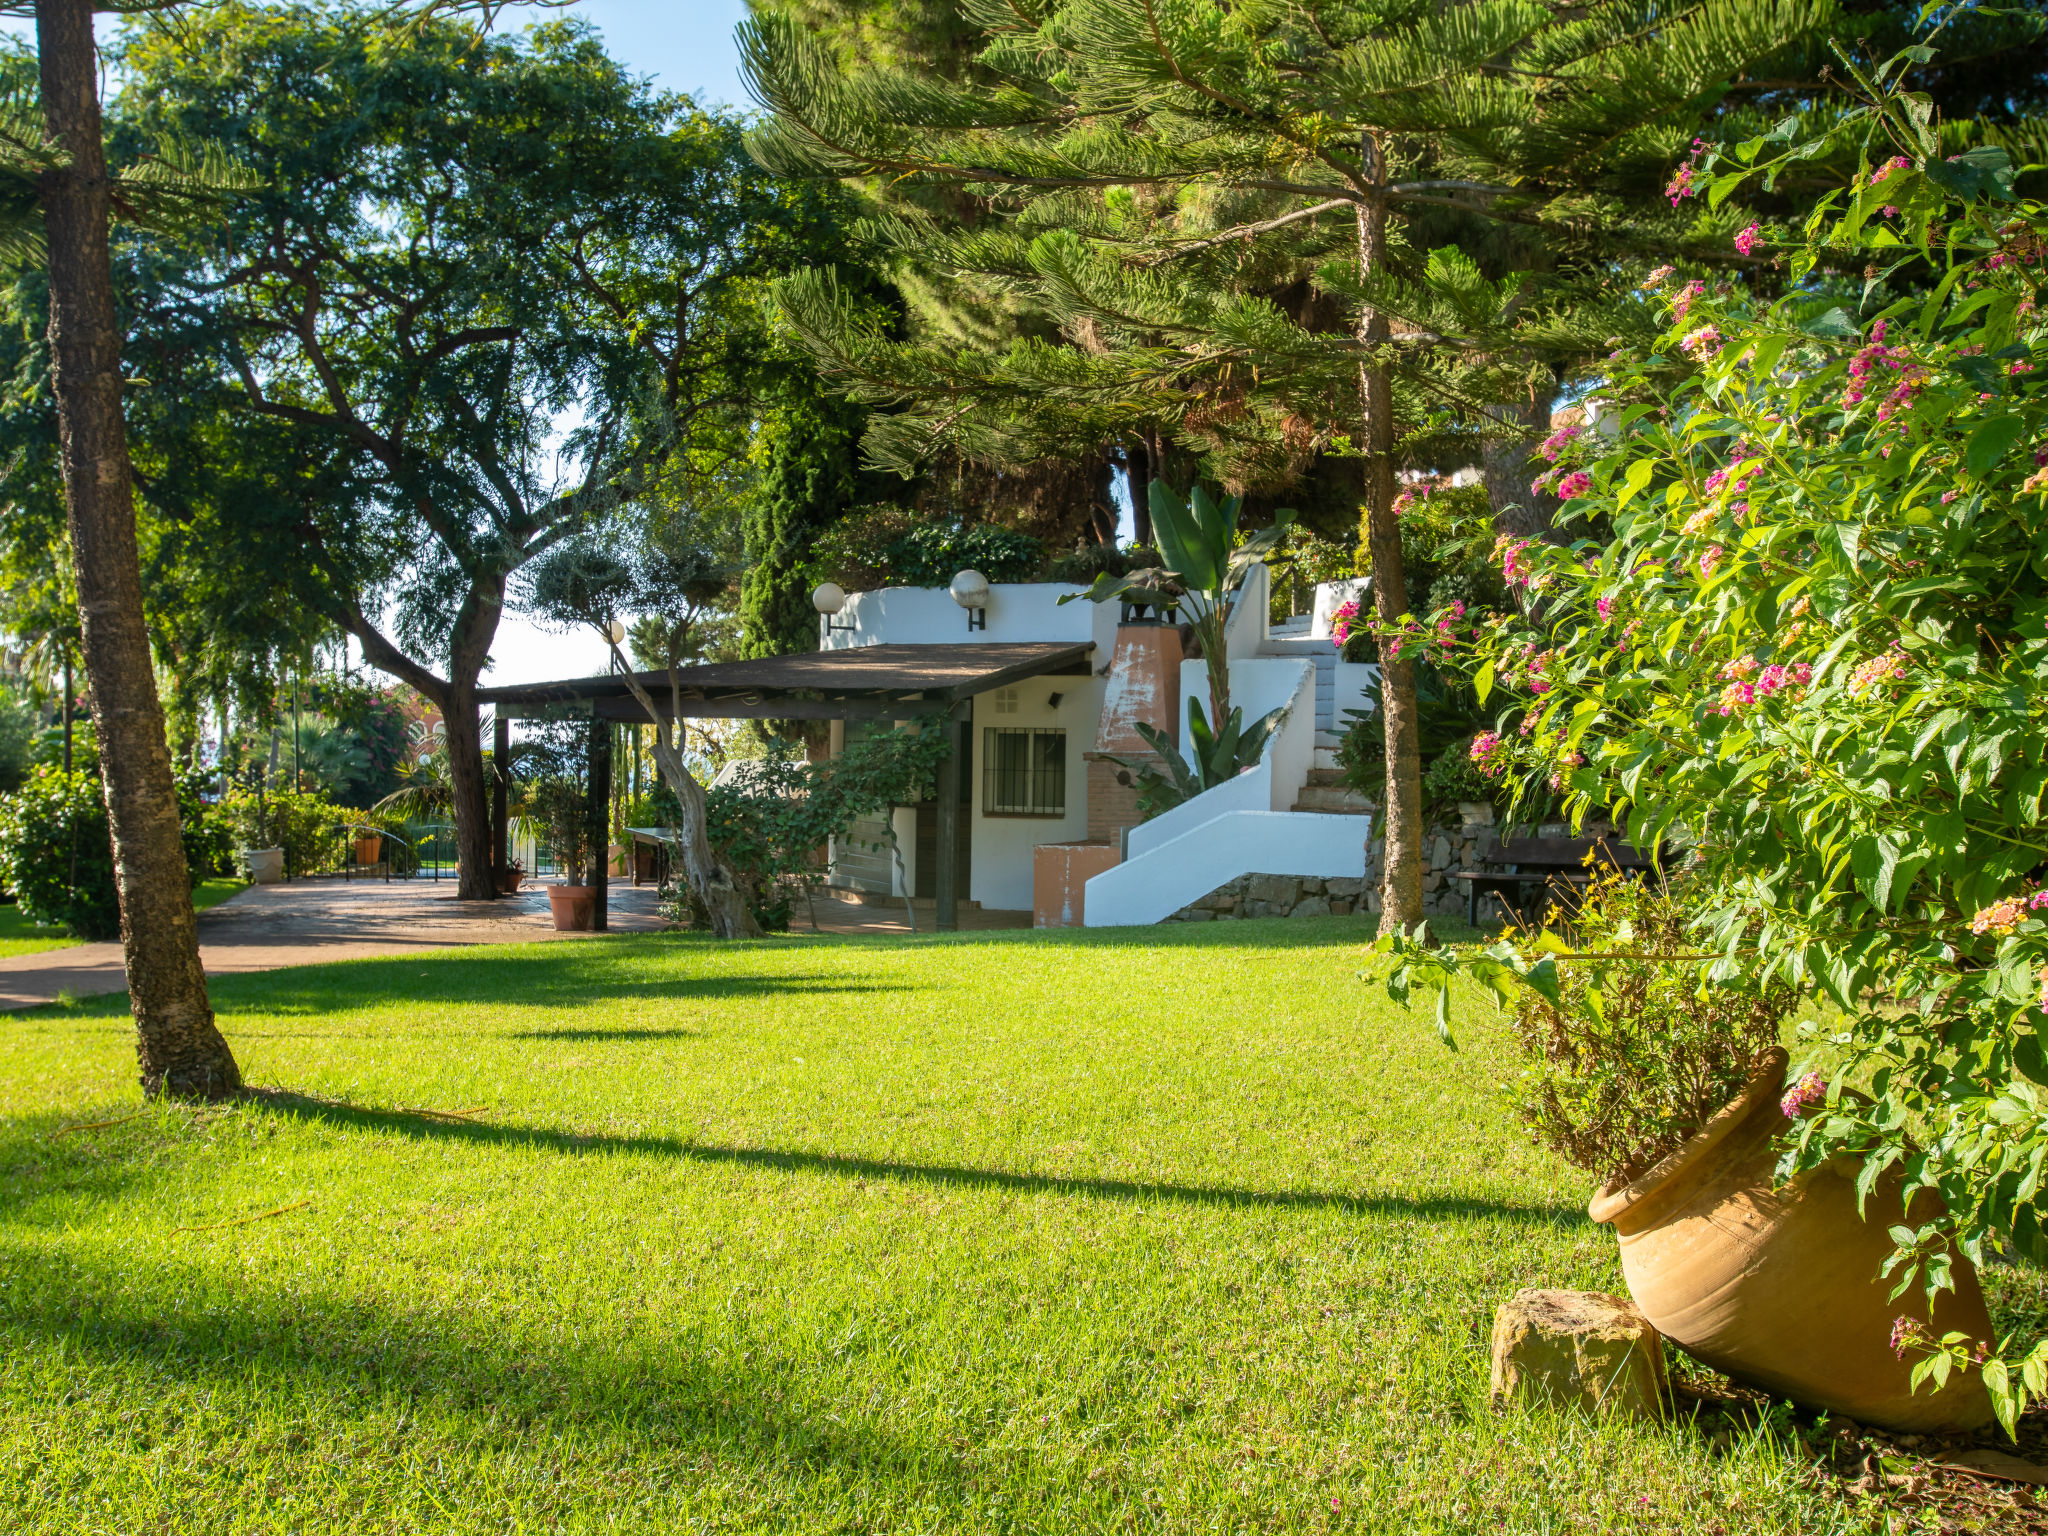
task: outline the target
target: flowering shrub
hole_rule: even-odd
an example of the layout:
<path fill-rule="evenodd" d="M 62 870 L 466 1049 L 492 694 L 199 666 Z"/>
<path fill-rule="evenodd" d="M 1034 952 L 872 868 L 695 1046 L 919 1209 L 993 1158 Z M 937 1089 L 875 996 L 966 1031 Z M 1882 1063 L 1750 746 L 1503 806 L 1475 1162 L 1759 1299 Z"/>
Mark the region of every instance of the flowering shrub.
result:
<path fill-rule="evenodd" d="M 1669 327 L 1649 356 L 1618 356 L 1606 395 L 1616 436 L 1573 443 L 1561 457 L 1591 488 L 1566 506 L 1614 529 L 1611 542 L 1509 547 L 1502 560 L 1508 580 L 1544 594 L 1537 623 L 1511 617 L 1493 624 L 1471 655 L 1475 688 L 1500 714 L 1495 741 L 1514 740 L 1511 794 L 1560 784 L 1575 815 L 1599 808 L 1625 823 L 1638 847 L 1683 833 L 1713 901 L 1700 933 L 1722 954 L 1709 975 L 1819 989 L 1839 1008 L 1823 1096 L 1802 1076 L 1786 1172 L 1844 1153 L 1861 1159 L 1866 1189 L 1889 1167 L 1941 1195 L 1948 1214 L 1916 1230 L 1896 1229 L 1895 1274 L 1946 1287 L 1951 1237 L 1975 1261 L 2007 1248 L 2048 1260 L 2048 917 L 2037 884 L 2048 872 L 2048 394 L 2036 365 L 2048 354 L 2041 304 L 2048 207 L 2015 201 L 2002 150 L 1947 155 L 1910 104 L 1874 91 L 1852 131 L 1882 127 L 1900 151 L 1819 206 L 1775 302 L 1729 287 L 1656 285 Z M 1696 174 L 1720 173 L 1713 196 L 1753 171 L 1781 169 L 1789 130 L 1706 156 Z M 1902 299 L 1861 276 L 1866 263 L 1917 262 L 1925 286 Z M 2026 1395 L 1995 1358 L 1983 1370 L 2003 1414 Z M 1870 1087 L 1867 1099 L 1838 1091 L 1851 1078 Z"/>

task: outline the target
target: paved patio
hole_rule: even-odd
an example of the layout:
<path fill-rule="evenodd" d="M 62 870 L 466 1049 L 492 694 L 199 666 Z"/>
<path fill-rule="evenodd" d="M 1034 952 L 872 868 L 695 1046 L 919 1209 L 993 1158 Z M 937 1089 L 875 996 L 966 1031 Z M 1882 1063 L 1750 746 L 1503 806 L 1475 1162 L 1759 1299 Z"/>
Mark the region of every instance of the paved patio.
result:
<path fill-rule="evenodd" d="M 198 916 L 201 960 L 209 976 L 470 945 L 544 941 L 583 936 L 557 933 L 552 926 L 545 886 L 532 886 L 500 902 L 458 900 L 453 882 L 311 879 L 249 889 Z M 79 997 L 126 991 L 121 946 L 113 942 L 88 944 L 0 960 L 0 1011 L 41 1005 L 66 992 Z M 656 915 L 654 887 L 612 886 L 609 918 L 612 932 L 661 930 L 672 926 Z"/>
<path fill-rule="evenodd" d="M 557 932 L 552 926 L 545 885 L 528 886 L 512 898 L 496 901 L 458 900 L 453 882 L 311 879 L 251 888 L 198 916 L 201 960 L 210 976 L 481 944 L 540 942 L 590 936 Z M 64 994 L 79 997 L 125 992 L 126 982 L 119 943 L 93 943 L 0 960 L 0 1012 L 40 1006 Z M 815 903 L 818 932 L 846 937 L 908 932 L 903 905 L 865 905 L 820 895 Z M 614 884 L 609 888 L 609 920 L 612 933 L 660 931 L 674 926 L 657 915 L 655 887 Z M 961 929 L 1029 927 L 1030 913 L 986 912 L 964 906 L 959 915 Z M 927 901 L 917 911 L 918 932 L 933 932 L 936 915 Z M 798 902 L 792 926 L 798 932 L 812 932 L 809 907 Z"/>

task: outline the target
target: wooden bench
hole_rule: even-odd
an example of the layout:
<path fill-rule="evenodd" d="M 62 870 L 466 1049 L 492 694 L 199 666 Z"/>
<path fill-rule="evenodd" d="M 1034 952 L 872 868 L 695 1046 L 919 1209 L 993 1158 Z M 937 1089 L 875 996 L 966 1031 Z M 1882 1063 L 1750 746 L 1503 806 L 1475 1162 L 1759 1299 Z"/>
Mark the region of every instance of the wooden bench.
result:
<path fill-rule="evenodd" d="M 1490 892 L 1525 917 L 1530 900 L 1539 895 L 1554 882 L 1571 887 L 1584 886 L 1591 877 L 1588 854 L 1596 854 L 1599 864 L 1625 872 L 1643 871 L 1654 867 L 1649 855 L 1620 839 L 1584 839 L 1521 837 L 1506 839 L 1481 860 L 1482 869 L 1450 872 L 1450 878 L 1468 883 L 1468 922 L 1477 927 L 1479 896 Z"/>

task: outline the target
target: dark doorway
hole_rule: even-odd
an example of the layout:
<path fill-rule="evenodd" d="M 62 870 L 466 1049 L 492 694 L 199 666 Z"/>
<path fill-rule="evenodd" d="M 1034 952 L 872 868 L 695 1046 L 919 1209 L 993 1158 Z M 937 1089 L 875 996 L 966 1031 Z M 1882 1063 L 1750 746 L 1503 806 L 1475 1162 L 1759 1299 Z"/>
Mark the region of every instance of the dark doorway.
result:
<path fill-rule="evenodd" d="M 971 866 L 973 759 L 971 722 L 961 722 L 957 729 L 955 751 L 960 754 L 958 847 L 956 892 L 963 903 L 969 899 Z M 915 864 L 915 898 L 936 899 L 937 853 L 937 805 L 934 799 L 916 805 Z"/>

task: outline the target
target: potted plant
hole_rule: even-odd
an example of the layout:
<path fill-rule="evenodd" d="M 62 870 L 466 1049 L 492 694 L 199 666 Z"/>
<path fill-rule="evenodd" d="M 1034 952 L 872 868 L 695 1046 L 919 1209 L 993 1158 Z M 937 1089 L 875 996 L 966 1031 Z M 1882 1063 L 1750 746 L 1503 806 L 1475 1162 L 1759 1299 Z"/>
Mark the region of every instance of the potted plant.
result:
<path fill-rule="evenodd" d="M 361 865 L 373 866 L 381 862 L 383 834 L 381 830 L 360 825 L 353 828 L 354 861 Z"/>
<path fill-rule="evenodd" d="M 1657 1330 L 1706 1365 L 1795 1401 L 1903 1432 L 1975 1429 L 1992 1421 L 1992 1403 L 1975 1373 L 1955 1373 L 1936 1391 L 1916 1391 L 1895 1324 L 1903 1308 L 1883 1274 L 1895 1227 L 1907 1222 L 1900 1171 L 1888 1168 L 1859 1194 L 1858 1165 L 1825 1164 L 1778 1182 L 1786 1132 L 1826 1096 L 1817 1077 L 1787 1088 L 1781 1030 L 1800 1000 L 1792 987 L 1740 976 L 1708 982 L 1682 897 L 1660 881 L 1595 876 L 1568 915 L 1573 938 L 1523 935 L 1475 959 L 1419 950 L 1391 935 L 1380 944 L 1407 959 L 1391 983 L 1398 997 L 1420 976 L 1442 981 L 1461 964 L 1509 1001 L 1512 1031 L 1529 1063 L 1505 1094 L 1532 1138 L 1599 1182 L 1589 1214 L 1616 1231 L 1627 1289 Z M 1973 1267 L 1951 1252 L 1952 1286 L 1933 1307 L 1931 1331 L 1990 1341 L 1992 1329 Z M 1930 1220 L 1937 1197 L 1922 1191 L 1911 1204 L 1914 1223 Z"/>
<path fill-rule="evenodd" d="M 563 869 L 563 882 L 548 887 L 551 913 L 555 929 L 562 931 L 589 931 L 595 926 L 595 888 L 589 879 L 595 851 L 586 796 L 580 784 L 566 776 L 550 776 L 534 784 L 530 798 L 544 841 Z"/>
<path fill-rule="evenodd" d="M 281 883 L 285 876 L 285 849 L 274 840 L 275 830 L 270 810 L 264 769 L 259 765 L 255 773 L 253 793 L 244 793 L 230 799 L 227 809 L 243 845 L 237 848 L 236 855 L 252 883 L 262 885 Z"/>

